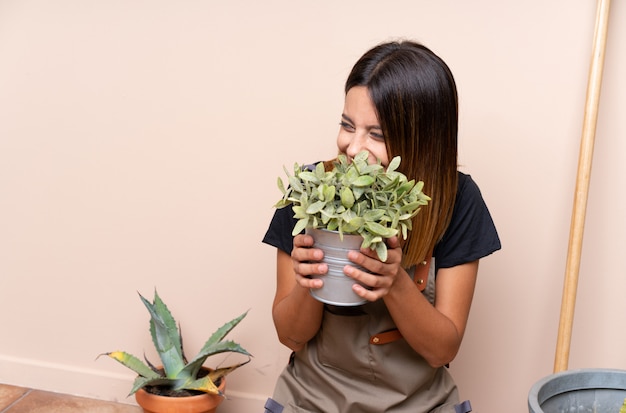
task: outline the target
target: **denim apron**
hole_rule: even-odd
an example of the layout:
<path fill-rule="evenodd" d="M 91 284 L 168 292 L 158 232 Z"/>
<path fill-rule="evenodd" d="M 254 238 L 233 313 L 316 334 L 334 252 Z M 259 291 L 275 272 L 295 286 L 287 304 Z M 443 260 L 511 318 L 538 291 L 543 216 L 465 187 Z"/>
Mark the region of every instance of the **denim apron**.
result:
<path fill-rule="evenodd" d="M 278 379 L 272 399 L 268 399 L 265 411 L 269 413 L 376 413 L 386 412 L 403 413 L 452 413 L 472 410 L 458 410 L 458 393 L 455 383 L 445 367 L 433 368 L 401 338 L 383 300 L 354 307 L 341 307 L 326 305 L 321 328 L 315 337 L 301 350 L 292 354 L 290 361 Z M 415 267 L 409 271 L 428 300 L 434 304 L 435 273 L 435 263 L 429 262 L 414 275 Z"/>

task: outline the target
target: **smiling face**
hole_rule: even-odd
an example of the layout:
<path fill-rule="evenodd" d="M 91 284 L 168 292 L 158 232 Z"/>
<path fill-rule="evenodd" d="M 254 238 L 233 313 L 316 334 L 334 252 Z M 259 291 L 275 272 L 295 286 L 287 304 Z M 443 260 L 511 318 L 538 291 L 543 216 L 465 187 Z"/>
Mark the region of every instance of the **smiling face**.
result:
<path fill-rule="evenodd" d="M 360 151 L 367 150 L 370 154 L 369 159 L 369 163 L 374 163 L 380 160 L 383 166 L 387 166 L 389 161 L 384 137 L 378 119 L 376 110 L 370 96 L 367 88 L 363 86 L 354 86 L 346 93 L 344 108 L 341 118 L 339 133 L 337 139 L 337 145 L 340 153 L 345 155 L 350 159 L 354 158 Z"/>

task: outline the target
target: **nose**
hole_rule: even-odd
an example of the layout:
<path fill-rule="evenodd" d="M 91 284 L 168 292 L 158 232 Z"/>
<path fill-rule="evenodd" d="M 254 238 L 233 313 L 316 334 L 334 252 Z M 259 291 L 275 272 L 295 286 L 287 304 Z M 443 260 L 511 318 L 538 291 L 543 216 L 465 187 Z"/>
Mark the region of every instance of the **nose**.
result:
<path fill-rule="evenodd" d="M 346 153 L 351 160 L 360 152 L 365 149 L 365 142 L 364 138 L 361 134 L 355 133 L 349 144 L 347 148 Z"/>

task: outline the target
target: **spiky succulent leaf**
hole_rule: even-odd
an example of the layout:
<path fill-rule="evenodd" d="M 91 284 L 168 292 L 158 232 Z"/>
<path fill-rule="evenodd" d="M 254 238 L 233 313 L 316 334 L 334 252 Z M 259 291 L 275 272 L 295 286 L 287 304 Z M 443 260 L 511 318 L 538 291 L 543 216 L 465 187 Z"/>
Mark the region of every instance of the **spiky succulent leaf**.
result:
<path fill-rule="evenodd" d="M 161 376 L 150 368 L 149 366 L 133 355 L 129 353 L 122 351 L 112 351 L 114 352 L 104 353 L 100 355 L 105 355 L 117 361 L 135 372 L 140 376 L 153 379 Z"/>
<path fill-rule="evenodd" d="M 194 380 L 189 380 L 183 383 L 178 383 L 179 389 L 194 390 L 212 394 L 221 394 L 216 384 L 225 376 L 238 368 L 248 363 L 250 360 L 249 358 L 247 361 L 228 367 L 211 370 L 207 376 Z"/>
<path fill-rule="evenodd" d="M 206 342 L 195 357 L 184 367 L 184 371 L 189 374 L 195 376 L 207 358 L 213 355 L 226 352 L 233 352 L 242 354 L 248 356 L 252 356 L 238 344 L 232 341 L 222 341 L 227 334 L 243 320 L 247 314 L 247 310 L 246 312 L 226 323 L 223 326 L 216 330 Z"/>
<path fill-rule="evenodd" d="M 181 383 L 179 390 L 181 389 L 201 391 L 207 393 L 211 394 L 220 395 L 221 393 L 215 384 L 208 375 L 199 379 L 187 381 L 188 382 Z"/>
<path fill-rule="evenodd" d="M 130 396 L 137 392 L 141 388 L 148 386 L 156 386 L 173 387 L 177 384 L 177 380 L 169 379 L 164 377 L 152 378 L 148 378 L 140 376 L 135 378 L 129 396 Z"/>
<path fill-rule="evenodd" d="M 182 345 L 180 333 L 175 320 L 167 307 L 155 290 L 154 303 L 150 303 L 149 301 L 139 294 L 142 301 L 148 310 L 151 316 L 150 325 L 150 329 L 153 342 L 158 354 L 162 361 L 166 377 L 171 378 L 176 378 L 185 365 L 183 358 Z"/>
<path fill-rule="evenodd" d="M 235 370 L 244 365 L 249 363 L 251 360 L 249 357 L 246 361 L 227 367 L 223 367 L 215 369 L 210 371 L 208 376 L 215 384 L 220 379 Z"/>

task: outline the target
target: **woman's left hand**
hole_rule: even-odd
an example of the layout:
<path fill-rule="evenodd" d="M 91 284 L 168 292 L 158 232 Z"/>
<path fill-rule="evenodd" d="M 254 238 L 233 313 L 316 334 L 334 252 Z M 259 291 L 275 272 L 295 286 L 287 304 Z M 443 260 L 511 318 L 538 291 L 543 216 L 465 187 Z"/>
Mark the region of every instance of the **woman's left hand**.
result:
<path fill-rule="evenodd" d="M 404 271 L 401 266 L 402 252 L 399 241 L 397 237 L 393 237 L 386 240 L 388 251 L 387 262 L 382 262 L 379 258 L 375 250 L 367 249 L 363 249 L 360 251 L 350 251 L 347 256 L 352 262 L 370 271 L 370 273 L 360 270 L 353 266 L 348 265 L 344 267 L 344 273 L 348 276 L 370 287 L 371 291 L 358 284 L 353 285 L 353 290 L 356 294 L 365 299 L 373 302 L 387 295 L 397 280 L 399 275 Z"/>

